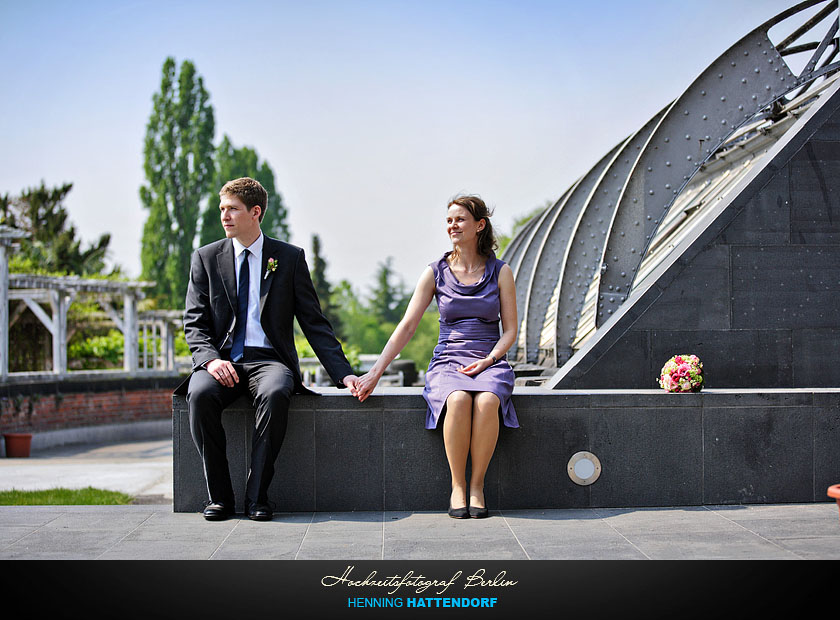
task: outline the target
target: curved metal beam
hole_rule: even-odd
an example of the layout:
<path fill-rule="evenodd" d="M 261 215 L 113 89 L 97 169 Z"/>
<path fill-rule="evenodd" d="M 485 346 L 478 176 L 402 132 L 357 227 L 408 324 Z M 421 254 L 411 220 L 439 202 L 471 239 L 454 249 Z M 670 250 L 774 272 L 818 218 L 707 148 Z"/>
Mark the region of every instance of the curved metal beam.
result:
<path fill-rule="evenodd" d="M 534 226 L 539 219 L 542 213 L 538 213 L 527 221 L 523 226 L 514 236 L 499 258 L 505 261 L 515 271 L 516 267 L 521 259 L 521 256 L 525 246 L 524 242 L 529 237 Z"/>
<path fill-rule="evenodd" d="M 517 315 L 521 324 L 523 319 L 530 276 L 538 247 L 541 240 L 546 233 L 551 222 L 564 207 L 569 197 L 573 192 L 575 187 L 580 183 L 580 179 L 572 185 L 555 204 L 543 211 L 539 216 L 532 218 L 533 225 L 529 229 L 528 233 L 524 238 L 519 250 L 515 264 L 511 264 L 516 287 Z M 521 359 L 519 348 L 519 337 L 508 352 L 510 358 Z"/>
<path fill-rule="evenodd" d="M 601 178 L 604 171 L 619 151 L 622 143 L 612 149 L 581 178 L 569 196 L 563 208 L 555 213 L 542 239 L 534 240 L 538 245 L 531 272 L 528 278 L 524 308 L 518 340 L 521 351 L 518 356 L 532 363 L 538 363 L 539 341 L 549 302 L 558 280 L 558 269 L 573 231 L 574 224 L 591 196 L 592 191 Z"/>
<path fill-rule="evenodd" d="M 567 247 L 560 264 L 559 287 L 555 307 L 548 310 L 555 316 L 554 347 L 557 366 L 562 365 L 572 354 L 571 344 L 574 339 L 586 294 L 602 260 L 602 251 L 622 190 L 645 143 L 666 112 L 666 107 L 649 120 L 639 131 L 628 139 L 602 176 L 575 225 L 575 232 Z"/>

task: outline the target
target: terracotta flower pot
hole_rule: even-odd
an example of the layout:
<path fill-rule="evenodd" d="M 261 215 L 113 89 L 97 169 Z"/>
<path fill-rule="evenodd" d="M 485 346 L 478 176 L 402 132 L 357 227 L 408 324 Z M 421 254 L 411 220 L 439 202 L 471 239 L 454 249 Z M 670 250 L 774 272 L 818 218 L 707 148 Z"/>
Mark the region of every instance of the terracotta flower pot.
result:
<path fill-rule="evenodd" d="M 32 435 L 28 433 L 4 433 L 6 456 L 10 458 L 25 458 L 30 456 L 30 452 Z"/>
<path fill-rule="evenodd" d="M 835 484 L 837 485 L 830 486 L 827 491 L 827 495 L 830 497 L 835 498 L 838 505 L 838 509 L 840 509 L 840 484 Z"/>

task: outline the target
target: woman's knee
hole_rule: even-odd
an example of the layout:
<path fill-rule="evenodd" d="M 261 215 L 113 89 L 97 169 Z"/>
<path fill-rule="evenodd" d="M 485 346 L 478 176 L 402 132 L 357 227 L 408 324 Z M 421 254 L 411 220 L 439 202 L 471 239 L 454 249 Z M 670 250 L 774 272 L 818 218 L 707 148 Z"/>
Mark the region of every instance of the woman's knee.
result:
<path fill-rule="evenodd" d="M 464 409 L 468 410 L 472 408 L 473 400 L 472 395 L 464 391 L 454 391 L 447 397 L 447 410 L 459 409 L 458 410 Z"/>
<path fill-rule="evenodd" d="M 479 392 L 474 399 L 474 407 L 476 411 L 488 411 L 497 412 L 500 405 L 500 400 L 498 396 L 491 392 Z"/>

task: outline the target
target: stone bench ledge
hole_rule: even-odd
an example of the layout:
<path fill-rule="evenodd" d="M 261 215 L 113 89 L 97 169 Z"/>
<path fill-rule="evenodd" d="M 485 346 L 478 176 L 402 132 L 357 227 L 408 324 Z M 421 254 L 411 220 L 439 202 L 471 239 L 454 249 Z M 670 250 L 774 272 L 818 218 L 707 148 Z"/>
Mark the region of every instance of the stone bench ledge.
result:
<path fill-rule="evenodd" d="M 522 428 L 503 428 L 487 475 L 485 491 L 489 507 L 498 509 L 622 507 L 827 501 L 826 489 L 840 479 L 840 389 L 709 389 L 697 394 L 669 394 L 659 390 L 553 390 L 537 387 L 517 387 L 513 397 Z M 319 396 L 297 395 L 292 400 L 287 435 L 269 494 L 278 511 L 446 510 L 449 492 L 449 477 L 440 429 L 425 430 L 425 405 L 420 387 L 379 388 L 363 404 L 338 388 L 317 388 Z M 174 502 L 175 511 L 199 511 L 206 499 L 202 467 L 190 435 L 185 398 L 173 398 Z M 228 454 L 239 502 L 248 466 L 253 410 L 248 398 L 241 398 L 222 415 L 228 434 Z M 569 459 L 580 450 L 596 454 L 603 468 L 597 482 L 580 487 L 568 476 Z"/>

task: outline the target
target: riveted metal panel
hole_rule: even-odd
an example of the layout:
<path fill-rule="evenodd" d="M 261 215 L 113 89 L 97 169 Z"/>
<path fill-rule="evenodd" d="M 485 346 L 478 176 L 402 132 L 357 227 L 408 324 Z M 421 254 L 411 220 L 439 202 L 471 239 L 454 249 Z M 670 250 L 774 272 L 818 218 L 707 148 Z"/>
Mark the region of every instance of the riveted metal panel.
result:
<path fill-rule="evenodd" d="M 516 274 L 527 246 L 527 241 L 531 236 L 533 230 L 540 219 L 540 214 L 529 220 L 517 234 L 505 250 L 501 257 L 511 268 L 514 274 Z M 517 343 L 514 342 L 508 353 L 510 359 L 514 359 L 517 351 Z M 519 283 L 515 279 L 515 283 L 517 298 L 517 305 L 519 298 L 522 294 Z"/>
<path fill-rule="evenodd" d="M 516 263 L 511 265 L 515 281 L 516 290 L 517 314 L 520 321 L 519 336 L 508 353 L 511 358 L 524 360 L 524 342 L 521 344 L 521 336 L 523 328 L 525 313 L 524 313 L 533 265 L 543 238 L 547 234 L 550 225 L 556 217 L 564 208 L 567 201 L 581 181 L 580 178 L 557 202 L 532 220 L 536 220 L 527 237 L 523 242 L 521 252 Z"/>
<path fill-rule="evenodd" d="M 528 281 L 524 309 L 519 336 L 520 356 L 530 363 L 538 363 L 539 337 L 560 272 L 560 266 L 569 240 L 574 230 L 574 224 L 591 195 L 593 189 L 601 178 L 603 173 L 623 145 L 618 144 L 587 172 L 577 184 L 562 209 L 556 212 L 539 244 Z"/>
<path fill-rule="evenodd" d="M 755 30 L 733 46 L 706 69 L 672 106 L 654 130 L 635 165 L 620 198 L 602 259 L 598 300 L 604 295 L 604 310 L 596 318 L 596 325 L 600 325 L 622 302 L 621 297 L 614 294 L 615 287 L 626 287 L 627 278 L 635 276 L 646 247 L 674 199 L 702 164 L 726 139 L 737 127 L 797 84 L 797 80 L 767 36 L 767 26 Z"/>
<path fill-rule="evenodd" d="M 611 162 L 591 194 L 574 227 L 574 234 L 567 246 L 559 266 L 557 305 L 549 310 L 555 314 L 555 342 L 554 347 L 557 365 L 564 363 L 572 354 L 571 344 L 574 337 L 587 292 L 600 267 L 604 245 L 614 213 L 626 181 L 652 132 L 666 112 L 667 107 L 658 113 L 625 142 L 621 150 Z M 630 288 L 628 279 L 622 288 Z"/>
<path fill-rule="evenodd" d="M 517 300 L 517 311 L 520 312 L 520 301 L 528 284 L 523 280 L 521 284 L 518 278 L 519 268 L 526 249 L 536 227 L 541 220 L 546 211 L 562 206 L 574 186 L 568 188 L 555 204 L 546 208 L 544 212 L 532 217 L 514 237 L 500 257 L 511 267 L 514 277 Z M 518 349 L 518 344 L 515 340 L 508 353 L 509 358 L 514 359 Z"/>

